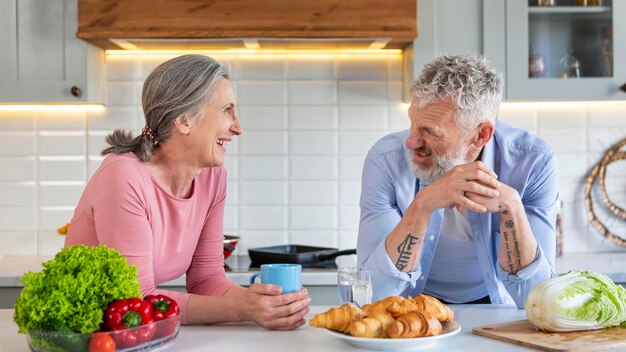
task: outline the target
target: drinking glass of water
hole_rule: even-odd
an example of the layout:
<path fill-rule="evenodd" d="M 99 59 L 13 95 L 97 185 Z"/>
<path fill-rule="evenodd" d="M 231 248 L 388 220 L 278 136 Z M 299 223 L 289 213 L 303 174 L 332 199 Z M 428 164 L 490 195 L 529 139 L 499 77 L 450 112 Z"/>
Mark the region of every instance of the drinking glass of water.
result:
<path fill-rule="evenodd" d="M 349 303 L 353 303 L 360 307 L 366 304 L 372 303 L 372 294 L 373 296 L 371 277 L 371 271 L 364 268 L 349 267 L 338 269 L 338 278 L 339 298 L 340 304 Z"/>

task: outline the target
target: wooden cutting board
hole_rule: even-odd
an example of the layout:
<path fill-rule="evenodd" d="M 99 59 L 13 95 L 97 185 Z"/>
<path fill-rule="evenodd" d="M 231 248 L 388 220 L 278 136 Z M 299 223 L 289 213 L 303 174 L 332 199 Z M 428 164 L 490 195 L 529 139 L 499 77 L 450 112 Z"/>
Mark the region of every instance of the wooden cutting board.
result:
<path fill-rule="evenodd" d="M 620 327 L 609 328 L 597 330 L 570 332 L 551 333 L 538 330 L 527 320 L 516 321 L 482 326 L 476 327 L 472 330 L 474 334 L 512 343 L 545 351 L 564 351 L 577 352 L 594 351 L 610 349 L 622 347 L 626 348 L 626 328 Z"/>

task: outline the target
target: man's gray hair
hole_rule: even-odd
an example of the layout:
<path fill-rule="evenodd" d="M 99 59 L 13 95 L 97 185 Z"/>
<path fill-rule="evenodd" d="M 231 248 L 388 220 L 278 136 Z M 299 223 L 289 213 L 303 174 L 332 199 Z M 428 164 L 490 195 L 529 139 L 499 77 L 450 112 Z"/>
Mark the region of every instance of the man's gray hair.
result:
<path fill-rule="evenodd" d="M 106 140 L 111 146 L 102 151 L 102 155 L 113 153 L 119 154 L 131 151 L 140 159 L 148 162 L 160 144 L 168 140 L 172 134 L 174 126 L 174 120 L 179 117 L 185 115 L 191 118 L 199 118 L 205 105 L 212 97 L 212 89 L 222 78 L 229 79 L 230 75 L 228 67 L 207 56 L 201 55 L 184 55 L 169 60 L 158 66 L 146 79 L 143 86 L 142 103 L 146 124 L 152 135 L 141 134 L 133 138 L 132 132 L 119 129 L 107 136 Z"/>
<path fill-rule="evenodd" d="M 417 98 L 418 107 L 423 107 L 439 101 L 449 101 L 455 104 L 458 110 L 456 118 L 459 126 L 465 130 L 469 130 L 476 127 L 483 122 L 489 122 L 495 125 L 502 96 L 503 82 L 502 76 L 490 66 L 484 57 L 472 55 L 445 55 L 437 58 L 425 65 L 418 79 L 414 81 L 411 87 L 411 96 Z"/>

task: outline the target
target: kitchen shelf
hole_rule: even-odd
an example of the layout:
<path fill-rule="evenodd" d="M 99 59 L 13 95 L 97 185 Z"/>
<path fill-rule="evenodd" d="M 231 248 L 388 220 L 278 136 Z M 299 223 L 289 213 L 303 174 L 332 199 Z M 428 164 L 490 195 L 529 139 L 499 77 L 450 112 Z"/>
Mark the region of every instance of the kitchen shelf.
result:
<path fill-rule="evenodd" d="M 589 14 L 602 13 L 611 14 L 611 7 L 607 6 L 555 6 L 551 7 L 537 6 L 530 6 L 528 10 L 529 14 Z"/>

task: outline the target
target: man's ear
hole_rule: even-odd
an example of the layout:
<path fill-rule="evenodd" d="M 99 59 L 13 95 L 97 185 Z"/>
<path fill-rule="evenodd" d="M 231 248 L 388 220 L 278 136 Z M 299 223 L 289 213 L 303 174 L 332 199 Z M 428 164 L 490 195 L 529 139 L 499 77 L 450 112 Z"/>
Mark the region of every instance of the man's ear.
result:
<path fill-rule="evenodd" d="M 476 147 L 481 148 L 488 143 L 491 139 L 493 135 L 495 129 L 493 124 L 489 122 L 484 122 L 479 125 L 475 139 L 473 143 Z"/>
<path fill-rule="evenodd" d="M 174 120 L 174 126 L 180 133 L 184 135 L 188 135 L 190 133 L 191 125 L 189 118 L 185 115 L 181 115 Z"/>

